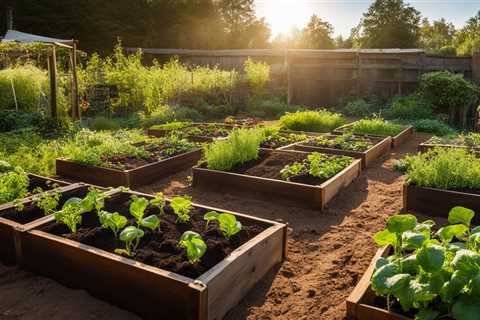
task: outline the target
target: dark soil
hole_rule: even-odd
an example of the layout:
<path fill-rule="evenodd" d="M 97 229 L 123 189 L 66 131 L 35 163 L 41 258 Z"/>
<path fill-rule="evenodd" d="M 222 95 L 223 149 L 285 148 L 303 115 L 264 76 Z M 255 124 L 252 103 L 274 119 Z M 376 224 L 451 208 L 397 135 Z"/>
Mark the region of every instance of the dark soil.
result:
<path fill-rule="evenodd" d="M 144 217 L 154 214 L 161 219 L 160 231 L 154 231 L 143 229 L 145 233 L 133 258 L 137 261 L 195 279 L 217 264 L 237 248 L 265 230 L 265 226 L 254 225 L 249 221 L 243 225 L 242 231 L 227 240 L 221 233 L 216 222 L 211 222 L 206 229 L 206 222 L 202 219 L 207 210 L 197 208 L 191 211 L 191 221 L 183 224 L 175 223 L 176 217 L 169 207 L 165 208 L 165 216 L 161 216 L 158 208 L 148 207 Z M 51 223 L 41 230 L 114 253 L 115 249 L 124 247 L 124 243 L 114 237 L 112 232 L 108 229 L 104 229 L 100 226 L 96 212 L 84 214 L 82 223 L 76 234 L 71 234 L 65 225 L 58 223 Z M 187 261 L 185 249 L 178 247 L 178 241 L 184 232 L 189 230 L 200 233 L 208 248 L 206 253 L 198 264 L 192 265 Z M 130 219 L 128 225 L 135 225 L 135 219 L 128 213 L 130 200 L 128 194 L 124 194 L 106 201 L 105 209 L 110 212 L 118 212 Z"/>
<path fill-rule="evenodd" d="M 30 201 L 25 204 L 23 210 L 19 211 L 14 207 L 13 207 L 0 211 L 0 217 L 22 224 L 26 224 L 41 218 L 45 216 L 43 210 L 38 207 L 34 201 Z M 82 187 L 82 188 L 62 193 L 62 195 L 60 198 L 58 208 L 61 208 L 66 201 L 72 197 L 84 197 L 88 191 L 88 187 Z"/>
<path fill-rule="evenodd" d="M 294 138 L 292 134 L 282 134 L 280 133 L 273 138 L 269 140 L 262 142 L 261 147 L 261 148 L 272 149 L 277 149 L 300 141 L 302 140 L 296 139 Z"/>

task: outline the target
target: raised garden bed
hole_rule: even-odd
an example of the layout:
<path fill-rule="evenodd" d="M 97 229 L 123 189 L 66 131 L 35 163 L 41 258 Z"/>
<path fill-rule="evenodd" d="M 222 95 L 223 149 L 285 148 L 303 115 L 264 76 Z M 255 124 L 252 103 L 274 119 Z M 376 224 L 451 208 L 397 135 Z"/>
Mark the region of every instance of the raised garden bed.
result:
<path fill-rule="evenodd" d="M 366 168 L 371 165 L 371 163 L 384 154 L 390 151 L 392 137 L 383 138 L 358 136 L 349 136 L 348 139 L 338 139 L 344 136 L 327 134 L 319 137 L 311 139 L 305 142 L 296 143 L 291 146 L 292 149 L 307 152 L 318 152 L 331 154 L 348 156 L 362 160 L 362 167 Z"/>
<path fill-rule="evenodd" d="M 411 126 L 404 126 L 405 128 L 400 132 L 392 137 L 392 141 L 391 142 L 392 148 L 398 147 L 399 146 L 409 139 L 413 134 L 413 127 Z M 354 132 L 353 131 L 354 122 L 349 124 L 345 125 L 334 130 L 333 133 L 336 134 L 343 134 L 349 132 L 351 132 L 358 136 L 374 137 L 383 138 L 391 136 L 389 135 L 384 135 L 366 134 Z"/>
<path fill-rule="evenodd" d="M 56 223 L 51 216 L 39 222 L 28 231 L 20 234 L 22 267 L 52 278 L 70 287 L 86 290 L 92 294 L 148 319 L 160 319 L 166 317 L 173 319 L 220 319 L 272 268 L 285 258 L 286 244 L 286 225 L 249 216 L 230 212 L 243 224 L 242 231 L 227 240 L 221 234 L 216 223 L 210 222 L 208 229 L 202 216 L 209 211 L 225 212 L 219 209 L 193 204 L 190 223 L 177 224 L 168 199 L 164 215 L 160 215 L 159 207 L 149 206 L 145 212 L 161 217 L 160 231 L 146 230 L 134 257 L 129 259 L 112 252 L 123 244 L 114 238 L 112 232 L 100 227 L 96 212 L 84 213 L 82 222 L 76 234 L 72 234 L 64 225 Z M 187 230 L 198 232 L 206 242 L 208 249 L 200 262 L 193 264 L 187 263 L 185 251 L 177 247 L 180 235 Z M 105 200 L 105 210 L 126 216 L 131 224 L 132 216 L 128 213 L 132 195 L 152 200 L 152 196 L 134 192 L 123 192 L 114 190 L 107 193 L 111 196 Z"/>
<path fill-rule="evenodd" d="M 465 136 L 461 135 L 456 137 L 449 137 L 445 138 L 441 137 L 432 137 L 427 141 L 423 143 L 419 144 L 418 148 L 419 152 L 426 152 L 432 149 L 437 148 L 454 148 L 467 149 L 471 150 L 477 154 L 480 154 L 480 145 L 471 139 L 467 138 L 470 136 L 476 136 L 480 137 L 480 134 L 471 134 Z"/>
<path fill-rule="evenodd" d="M 28 197 L 18 202 L 5 204 L 0 206 L 0 244 L 0 260 L 7 264 L 15 264 L 18 247 L 18 241 L 16 241 L 17 234 L 28 228 L 40 219 L 45 217 L 44 211 L 40 209 L 35 199 L 40 199 L 43 195 L 58 192 L 60 195 L 58 202 L 60 208 L 66 200 L 72 197 L 84 197 L 88 191 L 88 186 L 81 184 L 72 184 L 72 185 L 61 187 L 55 190 L 51 190 Z"/>
<path fill-rule="evenodd" d="M 271 135 L 265 140 L 261 143 L 260 147 L 264 149 L 275 150 L 291 149 L 296 143 L 307 140 L 308 136 L 304 134 L 300 134 L 284 132 L 279 132 Z"/>
<path fill-rule="evenodd" d="M 164 137 L 172 134 L 176 134 L 182 137 L 184 137 L 191 141 L 198 142 L 210 142 L 219 139 L 227 137 L 230 132 L 236 127 L 228 124 L 210 123 L 190 123 L 183 126 L 175 127 L 174 125 L 170 128 L 165 128 L 165 125 L 155 126 L 147 130 L 147 134 L 150 136 L 160 137 Z"/>
<path fill-rule="evenodd" d="M 207 169 L 204 165 L 193 167 L 193 187 L 217 190 L 223 192 L 241 192 L 254 193 L 255 196 L 267 198 L 271 201 L 288 202 L 321 209 L 343 188 L 347 186 L 361 173 L 361 160 L 352 160 L 350 164 L 331 178 L 324 180 L 308 175 L 293 177 L 288 181 L 282 180 L 280 171 L 286 166 L 305 160 L 310 153 L 294 151 L 276 151 L 262 150 L 258 159 L 250 162 L 239 168 L 234 168 L 231 172 Z M 332 159 L 339 157 L 332 155 L 328 157 Z"/>
<path fill-rule="evenodd" d="M 57 175 L 84 182 L 105 187 L 110 187 L 124 186 L 132 188 L 147 184 L 193 166 L 201 159 L 201 149 L 193 149 L 192 151 L 184 152 L 159 160 L 155 157 L 148 159 L 133 159 L 126 157 L 116 157 L 114 164 L 125 168 L 114 168 L 94 166 L 76 162 L 66 159 L 56 159 L 56 171 Z M 155 154 L 155 149 L 152 154 Z"/>
<path fill-rule="evenodd" d="M 447 218 L 451 209 L 456 206 L 462 206 L 471 209 L 476 212 L 480 212 L 480 191 L 476 190 L 464 191 L 456 191 L 433 188 L 421 187 L 405 184 L 403 187 L 403 200 L 404 210 L 423 214 L 431 216 Z M 475 216 L 474 221 L 476 224 L 480 224 L 480 216 Z"/>

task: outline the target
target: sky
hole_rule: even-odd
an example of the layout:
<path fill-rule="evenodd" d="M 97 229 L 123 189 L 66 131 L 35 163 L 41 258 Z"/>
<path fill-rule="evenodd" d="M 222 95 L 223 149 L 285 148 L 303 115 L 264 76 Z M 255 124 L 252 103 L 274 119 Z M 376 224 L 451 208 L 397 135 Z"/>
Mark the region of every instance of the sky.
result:
<path fill-rule="evenodd" d="M 334 32 L 335 36 L 340 35 L 348 37 L 351 29 L 358 24 L 364 12 L 366 12 L 373 0 L 255 0 L 256 10 L 258 17 L 265 17 L 272 29 L 273 36 L 286 32 L 295 26 L 301 28 L 307 24 L 309 19 L 312 14 L 316 14 L 321 18 L 331 23 L 334 28 Z M 462 27 L 466 21 L 480 10 L 480 0 L 411 0 L 407 2 L 416 8 L 422 15 L 430 20 L 437 20 L 443 17 L 448 21 L 453 23 L 457 27 Z"/>

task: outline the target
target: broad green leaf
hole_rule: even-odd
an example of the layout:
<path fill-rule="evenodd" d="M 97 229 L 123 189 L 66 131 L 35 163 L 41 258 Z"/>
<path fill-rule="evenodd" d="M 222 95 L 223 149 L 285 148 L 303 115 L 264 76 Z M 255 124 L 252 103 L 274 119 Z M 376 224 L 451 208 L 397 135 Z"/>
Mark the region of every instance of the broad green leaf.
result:
<path fill-rule="evenodd" d="M 384 230 L 376 233 L 373 237 L 373 238 L 377 245 L 381 247 L 389 245 L 391 245 L 395 247 L 397 242 L 397 238 L 396 234 L 393 233 L 386 229 Z"/>
<path fill-rule="evenodd" d="M 472 234 L 476 233 L 480 233 L 480 226 L 475 226 L 477 227 L 474 227 L 471 231 Z"/>
<path fill-rule="evenodd" d="M 480 301 L 478 298 L 466 295 L 461 295 L 454 303 L 452 309 L 452 314 L 454 319 L 459 320 L 478 320 L 480 316 Z"/>
<path fill-rule="evenodd" d="M 430 245 L 425 246 L 418 251 L 416 257 L 419 264 L 425 271 L 433 273 L 439 271 L 442 267 L 445 260 L 445 249 L 441 246 L 433 244 L 428 244 Z"/>
<path fill-rule="evenodd" d="M 465 243 L 461 242 L 452 242 L 447 245 L 447 250 L 451 252 L 455 253 L 459 250 L 464 249 L 466 249 Z"/>
<path fill-rule="evenodd" d="M 456 270 L 460 270 L 472 276 L 476 275 L 480 270 L 480 255 L 472 251 L 463 249 L 458 251 L 457 250 L 455 257 L 452 262 L 452 267 Z"/>
<path fill-rule="evenodd" d="M 142 197 L 132 196 L 132 201 L 129 208 L 131 215 L 137 219 L 138 223 L 140 223 L 144 215 L 145 211 L 148 206 L 149 202 L 147 199 Z"/>
<path fill-rule="evenodd" d="M 199 234 L 195 232 L 191 231 L 186 231 L 181 237 L 179 242 L 179 246 L 184 247 L 187 252 L 187 258 L 190 263 L 194 263 L 198 262 L 205 253 L 207 249 L 207 247 L 205 243 Z"/>
<path fill-rule="evenodd" d="M 474 211 L 460 206 L 459 206 L 452 208 L 449 214 L 448 220 L 450 224 L 463 224 L 469 227 L 473 218 L 475 214 Z"/>
<path fill-rule="evenodd" d="M 214 211 L 211 211 L 207 213 L 204 216 L 204 220 L 209 221 L 217 220 L 219 215 L 219 213 Z"/>
<path fill-rule="evenodd" d="M 480 298 L 480 274 L 474 277 L 471 282 L 471 294 L 476 297 L 479 298 Z"/>
<path fill-rule="evenodd" d="M 417 224 L 417 220 L 415 216 L 410 214 L 405 214 L 407 215 L 397 215 L 393 216 L 388 220 L 387 224 L 387 228 L 390 232 L 398 234 L 401 234 L 406 231 L 413 230 Z"/>
<path fill-rule="evenodd" d="M 160 226 L 160 219 L 155 215 L 151 215 L 147 217 L 141 220 L 141 226 L 151 229 L 152 231 L 156 229 Z"/>
<path fill-rule="evenodd" d="M 469 282 L 470 278 L 466 272 L 460 271 L 455 271 L 449 281 L 445 282 L 440 292 L 441 299 L 445 302 L 452 302 L 455 297 L 459 295 L 462 290 L 466 285 Z"/>
<path fill-rule="evenodd" d="M 391 263 L 390 262 L 389 260 L 383 257 L 379 257 L 381 258 L 378 258 L 375 264 L 375 270 L 376 270 L 387 264 Z"/>
<path fill-rule="evenodd" d="M 135 239 L 140 238 L 144 236 L 144 231 L 134 226 L 129 226 L 122 231 L 120 235 L 120 240 L 125 242 L 129 242 L 134 240 Z"/>
<path fill-rule="evenodd" d="M 435 310 L 427 309 L 422 309 L 416 314 L 415 319 L 416 320 L 433 320 L 437 319 L 440 314 L 440 312 Z"/>
<path fill-rule="evenodd" d="M 408 284 L 412 278 L 410 274 L 407 274 L 403 273 L 401 274 L 397 274 L 393 276 L 386 279 L 386 285 L 392 293 L 393 292 L 402 288 Z"/>
<path fill-rule="evenodd" d="M 469 238 L 469 241 L 479 244 L 477 243 L 480 243 L 480 232 L 476 232 L 476 233 L 471 234 Z"/>
<path fill-rule="evenodd" d="M 431 274 L 431 276 L 428 282 L 429 282 L 430 291 L 433 293 L 438 294 L 439 294 L 442 288 L 445 283 L 445 278 L 442 272 L 437 273 Z"/>
<path fill-rule="evenodd" d="M 405 279 L 396 283 L 392 290 L 393 295 L 395 296 L 402 307 L 403 310 L 406 311 L 411 308 L 414 302 L 415 296 L 415 292 L 414 288 L 410 285 L 413 281 L 407 281 L 406 278 Z M 408 275 L 409 279 L 411 279 L 411 275 Z"/>
<path fill-rule="evenodd" d="M 468 227 L 463 224 L 457 224 L 455 225 L 451 225 L 441 228 L 437 233 L 437 234 L 441 240 L 445 243 L 450 243 L 453 239 L 455 237 L 459 240 L 461 240 L 468 231 Z"/>
<path fill-rule="evenodd" d="M 393 263 L 385 265 L 380 268 L 374 272 L 371 281 L 372 289 L 379 295 L 385 295 L 390 293 L 390 288 L 387 283 L 387 279 L 395 275 L 400 273 L 400 269 L 398 265 Z"/>
<path fill-rule="evenodd" d="M 420 248 L 427 239 L 427 238 L 423 233 L 410 231 L 407 231 L 402 234 L 403 244 L 403 246 L 408 249 L 416 249 Z"/>
<path fill-rule="evenodd" d="M 412 280 L 409 285 L 413 289 L 414 295 L 414 301 L 417 302 L 427 302 L 432 300 L 436 297 L 436 293 L 432 292 L 432 288 L 429 283 L 422 283 L 416 280 Z"/>
<path fill-rule="evenodd" d="M 400 265 L 402 273 L 408 273 L 413 275 L 417 273 L 419 268 L 419 267 L 418 263 L 416 259 L 416 255 L 411 255 L 398 261 Z"/>

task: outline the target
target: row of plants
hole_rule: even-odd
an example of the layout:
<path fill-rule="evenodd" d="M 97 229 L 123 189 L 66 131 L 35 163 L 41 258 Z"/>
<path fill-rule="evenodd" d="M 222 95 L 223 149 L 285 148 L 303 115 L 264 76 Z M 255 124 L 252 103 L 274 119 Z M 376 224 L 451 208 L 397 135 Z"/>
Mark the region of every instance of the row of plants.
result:
<path fill-rule="evenodd" d="M 334 148 L 334 149 L 355 151 L 364 152 L 373 147 L 375 143 L 373 139 L 365 136 L 356 136 L 352 133 L 344 133 L 340 135 L 322 135 L 311 139 L 306 142 L 307 145 L 318 147 Z"/>
<path fill-rule="evenodd" d="M 470 132 L 468 133 L 463 133 L 456 135 L 451 135 L 439 137 L 440 136 L 435 136 L 431 138 L 425 142 L 426 144 L 439 145 L 447 145 L 462 146 L 474 148 L 480 148 L 480 133 Z"/>
<path fill-rule="evenodd" d="M 317 111 L 299 111 L 292 113 L 288 113 L 280 118 L 280 126 L 282 130 L 313 132 L 317 132 L 322 133 L 329 132 L 337 128 L 346 123 L 346 121 L 341 114 L 335 113 L 325 110 L 319 110 Z"/>
<path fill-rule="evenodd" d="M 375 117 L 370 119 L 362 119 L 357 121 L 352 124 L 345 127 L 345 129 L 340 128 L 339 130 L 346 131 L 350 132 L 354 134 L 365 134 L 383 136 L 395 136 L 399 134 L 407 128 L 407 126 L 388 121 L 379 117 Z"/>
<path fill-rule="evenodd" d="M 264 127 L 262 133 L 263 137 L 260 147 L 268 149 L 276 149 L 290 145 L 299 142 L 307 140 L 308 136 L 304 134 L 291 133 L 285 132 L 281 132 L 280 128 L 276 127 Z"/>

